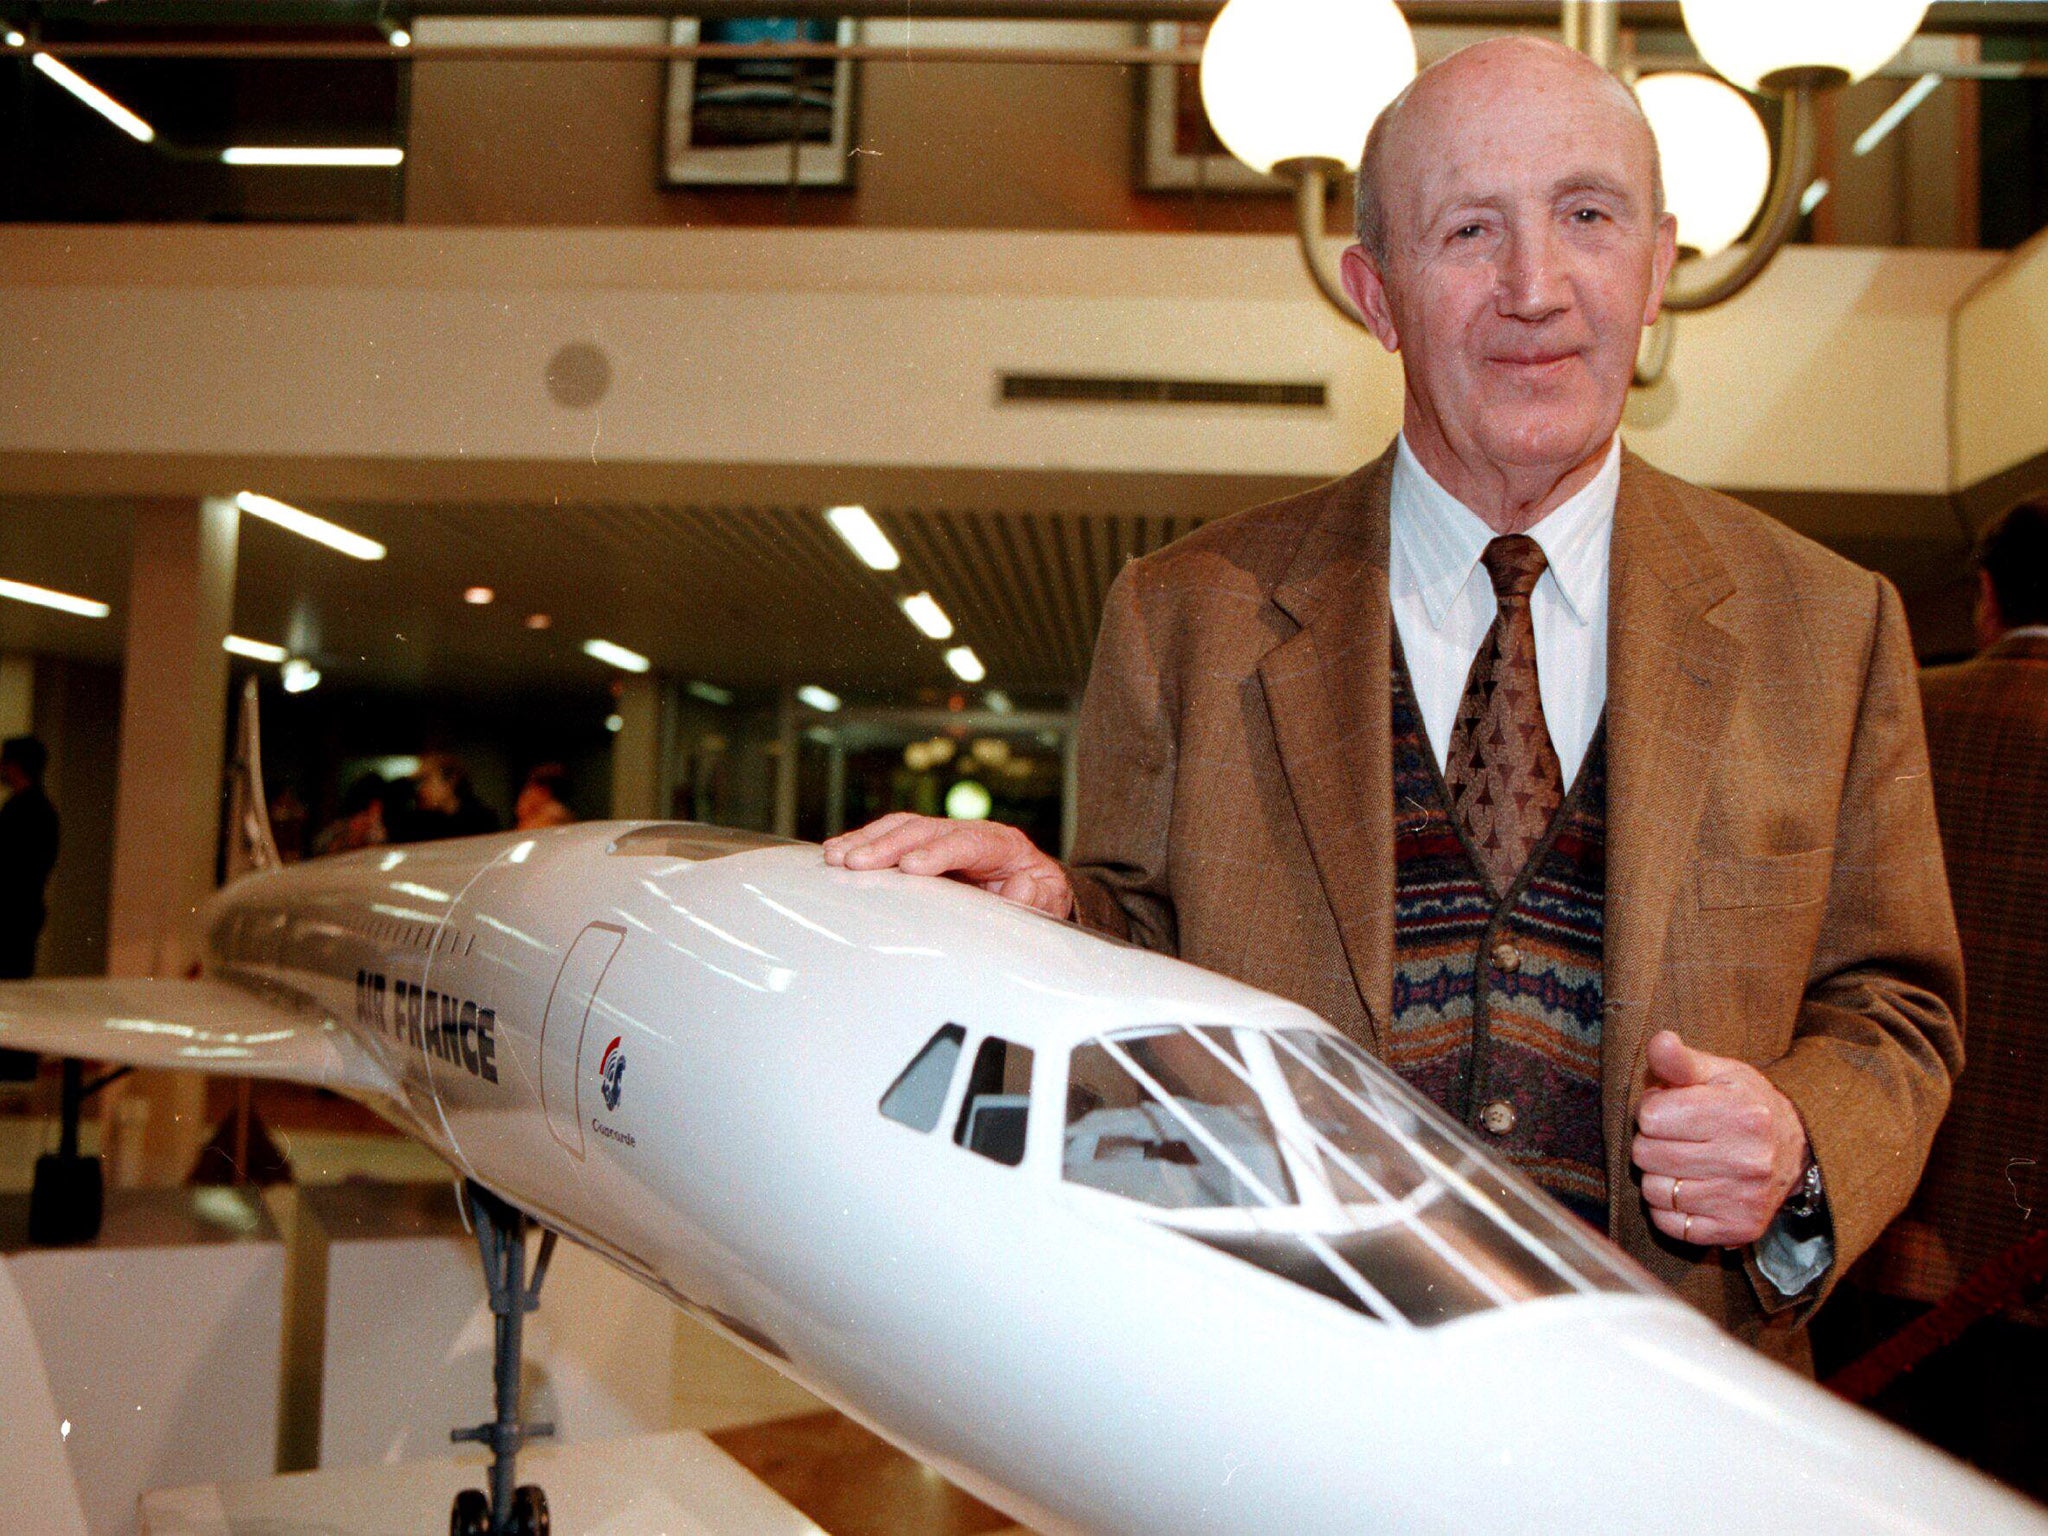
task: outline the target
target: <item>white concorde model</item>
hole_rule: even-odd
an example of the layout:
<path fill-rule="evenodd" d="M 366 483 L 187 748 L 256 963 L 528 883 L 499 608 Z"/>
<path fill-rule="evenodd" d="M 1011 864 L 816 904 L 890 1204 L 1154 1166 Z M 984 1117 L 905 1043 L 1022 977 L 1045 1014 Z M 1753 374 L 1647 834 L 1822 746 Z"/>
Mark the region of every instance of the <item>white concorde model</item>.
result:
<path fill-rule="evenodd" d="M 1800 1536 L 2048 1531 L 2040 1509 L 1732 1342 L 1515 1175 L 1368 1057 L 1303 1009 L 1186 964 L 1105 940 L 948 880 L 828 869 L 816 847 L 689 825 L 611 823 L 365 851 L 243 877 L 204 909 L 204 979 L 14 983 L 0 988 L 0 1043 L 80 1057 L 324 1083 L 370 1103 L 482 1185 L 688 1306 L 821 1396 L 1039 1532 L 1242 1536 L 1369 1532 L 1796 1532 Z"/>

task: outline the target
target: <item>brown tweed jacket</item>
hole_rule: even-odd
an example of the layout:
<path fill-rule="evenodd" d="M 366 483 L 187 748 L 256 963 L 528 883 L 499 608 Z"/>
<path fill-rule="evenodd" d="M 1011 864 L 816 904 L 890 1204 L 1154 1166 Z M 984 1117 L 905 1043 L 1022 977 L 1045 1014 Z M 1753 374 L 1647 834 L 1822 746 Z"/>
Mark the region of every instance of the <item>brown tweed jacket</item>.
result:
<path fill-rule="evenodd" d="M 1871 1277 L 1883 1289 L 1919 1300 L 1938 1300 L 1972 1269 L 2037 1231 L 2048 1218 L 2048 637 L 2009 636 L 1972 661 L 1923 673 L 1922 686 L 1936 806 L 1969 979 L 1971 1054 L 1910 1211 L 1888 1234 Z M 2048 1323 L 2048 1304 L 2030 1314 Z"/>
<path fill-rule="evenodd" d="M 1808 1305 L 1766 1316 L 1774 1292 L 1738 1258 L 1670 1243 L 1648 1224 L 1628 1154 L 1649 1036 L 1670 1026 L 1696 1047 L 1759 1064 L 1800 1110 L 1827 1183 L 1838 1257 L 1828 1284 L 1867 1247 L 1911 1195 L 1959 1063 L 1960 961 L 1936 832 L 1908 631 L 1894 589 L 1749 508 L 1672 478 L 1626 455 L 1612 543 L 1607 734 L 1610 771 L 1603 1070 L 1611 1234 L 1701 1309 L 1776 1353 L 1798 1357 Z M 1082 921 L 1302 1002 L 1371 1048 L 1388 1020 L 1393 952 L 1388 560 L 1391 451 L 1345 480 L 1214 523 L 1126 569 L 1111 588 L 1080 727 L 1080 817 L 1072 871 Z"/>

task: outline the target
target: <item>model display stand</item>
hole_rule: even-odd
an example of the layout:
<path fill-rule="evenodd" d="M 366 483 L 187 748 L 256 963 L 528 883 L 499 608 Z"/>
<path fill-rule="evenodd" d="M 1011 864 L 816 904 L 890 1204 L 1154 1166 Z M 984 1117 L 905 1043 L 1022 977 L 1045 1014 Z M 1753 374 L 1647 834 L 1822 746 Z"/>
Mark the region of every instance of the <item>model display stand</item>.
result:
<path fill-rule="evenodd" d="M 447 1458 L 451 1429 L 475 1424 L 493 1402 L 493 1322 L 475 1238 L 463 1226 L 453 1183 L 359 1183 L 300 1190 L 282 1468 L 329 1469 Z M 523 1320 L 522 1410 L 529 1419 L 552 1423 L 562 1443 L 605 1440 L 804 1411 L 815 1401 L 776 1378 L 764 1406 L 724 1417 L 692 1414 L 677 1392 L 690 1363 L 678 1360 L 677 1333 L 703 1331 L 666 1300 L 586 1251 L 563 1247 L 555 1257 L 538 1310 Z M 481 1456 L 467 1451 L 476 1482 L 482 1484 Z M 529 1256 L 538 1257 L 537 1233 L 528 1242 Z M 770 1373 L 749 1363 L 748 1379 Z"/>
<path fill-rule="evenodd" d="M 819 1528 L 696 1431 L 683 1431 L 568 1446 L 540 1445 L 520 1458 L 520 1476 L 546 1486 L 556 1530 L 620 1536 L 819 1536 Z M 213 1484 L 159 1491 L 143 1498 L 140 1530 L 147 1536 L 382 1536 L 394 1531 L 437 1532 L 445 1528 L 452 1499 L 479 1480 L 476 1462 L 445 1460 L 312 1472 L 233 1484 Z"/>
<path fill-rule="evenodd" d="M 30 1196 L 0 1196 L 0 1244 L 44 1363 L 55 1412 L 68 1429 L 64 1444 L 89 1527 L 95 1534 L 132 1532 L 138 1495 L 151 1488 L 266 1475 L 276 1466 L 286 1253 L 268 1211 L 253 1189 L 216 1188 L 108 1191 L 100 1233 L 89 1243 L 53 1248 L 30 1247 L 27 1238 Z"/>
<path fill-rule="evenodd" d="M 64 1445 L 63 1422 L 56 1409 L 37 1341 L 6 1261 L 0 1259 L 0 1402 L 5 1404 L 0 1423 L 0 1536 L 84 1536 L 87 1528 Z"/>

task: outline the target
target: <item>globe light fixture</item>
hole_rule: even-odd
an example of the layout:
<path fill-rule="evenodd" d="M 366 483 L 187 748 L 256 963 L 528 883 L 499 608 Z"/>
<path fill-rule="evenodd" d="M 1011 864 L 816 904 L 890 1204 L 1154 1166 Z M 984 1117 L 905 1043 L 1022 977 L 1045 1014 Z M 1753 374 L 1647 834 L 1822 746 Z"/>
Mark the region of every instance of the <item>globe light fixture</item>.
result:
<path fill-rule="evenodd" d="M 1393 0 L 1229 0 L 1210 27 L 1200 65 L 1201 96 L 1212 127 L 1231 153 L 1257 171 L 1268 172 L 1288 161 L 1315 159 L 1356 169 L 1370 127 L 1380 111 L 1414 77 L 1418 63 L 1412 34 Z"/>
<path fill-rule="evenodd" d="M 1728 85 L 1703 73 L 1671 72 L 1644 77 L 1635 90 L 1658 144 L 1668 209 L 1676 216 L 1680 246 L 1700 256 L 1713 257 L 1733 244 L 1752 223 L 1763 204 L 1772 176 L 1772 152 L 1766 129 L 1746 97 Z"/>
<path fill-rule="evenodd" d="M 1344 317 L 1363 325 L 1320 257 L 1329 178 L 1357 169 L 1372 122 L 1417 73 L 1413 35 L 1393 0 L 1228 0 L 1209 28 L 1200 65 L 1201 97 L 1211 125 L 1230 152 L 1256 171 L 1281 173 L 1295 182 L 1297 234 L 1306 267 L 1324 298 Z"/>
<path fill-rule="evenodd" d="M 1818 75 L 1817 84 L 1838 85 L 1865 79 L 1893 58 L 1916 32 L 1928 8 L 1926 0 L 1682 0 L 1683 22 L 1702 58 L 1732 83 L 1747 90 L 1780 89 L 1789 78 Z"/>

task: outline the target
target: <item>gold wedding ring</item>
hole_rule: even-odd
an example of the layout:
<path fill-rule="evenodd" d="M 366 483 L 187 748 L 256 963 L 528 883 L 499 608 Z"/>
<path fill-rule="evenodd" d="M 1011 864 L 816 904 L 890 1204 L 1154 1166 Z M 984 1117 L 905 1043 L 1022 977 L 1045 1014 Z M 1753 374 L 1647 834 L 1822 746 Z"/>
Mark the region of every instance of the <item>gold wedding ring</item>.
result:
<path fill-rule="evenodd" d="M 1690 1229 L 1692 1218 L 1690 1214 L 1684 1215 L 1683 1240 L 1688 1243 L 1690 1242 Z"/>
<path fill-rule="evenodd" d="M 1674 1212 L 1678 1211 L 1679 1190 L 1683 1182 L 1683 1178 L 1674 1178 L 1670 1194 L 1670 1200 L 1671 1208 Z"/>

